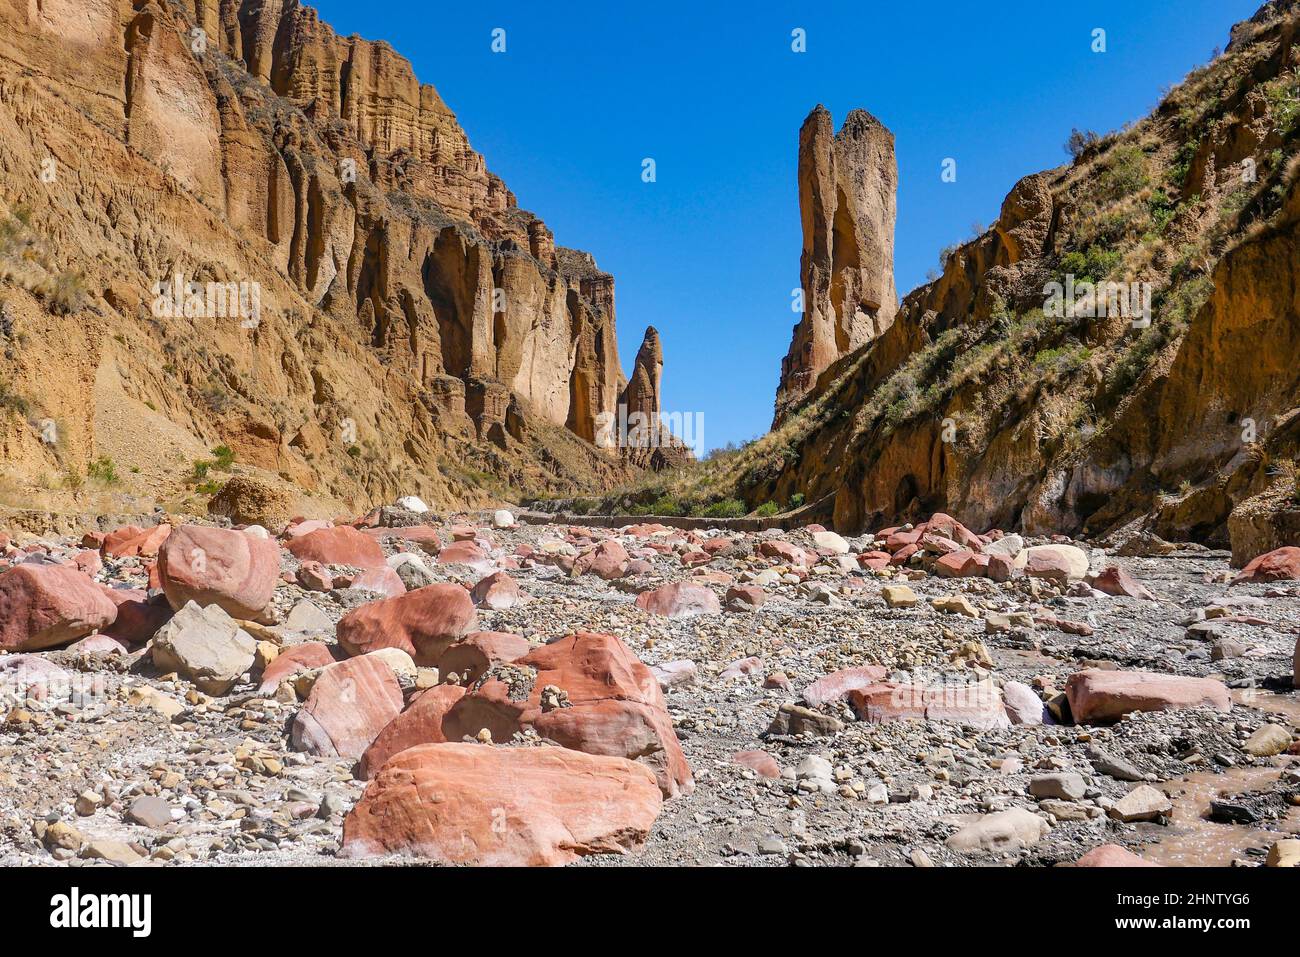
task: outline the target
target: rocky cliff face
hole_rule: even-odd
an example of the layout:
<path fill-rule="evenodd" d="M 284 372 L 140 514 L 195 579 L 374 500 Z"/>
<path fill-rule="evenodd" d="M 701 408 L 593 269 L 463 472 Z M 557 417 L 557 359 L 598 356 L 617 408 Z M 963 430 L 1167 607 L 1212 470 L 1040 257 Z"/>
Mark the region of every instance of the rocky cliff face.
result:
<path fill-rule="evenodd" d="M 893 136 L 876 118 L 862 110 L 850 111 L 840 131 L 835 134 L 831 114 L 819 104 L 804 122 L 799 139 L 798 180 L 803 239 L 801 266 L 803 317 L 795 327 L 789 352 L 783 361 L 776 403 L 776 424 L 781 423 L 791 408 L 815 388 L 822 373 L 840 358 L 877 338 L 893 323 L 897 302 L 893 273 L 893 244 L 898 179 Z"/>
<path fill-rule="evenodd" d="M 6 42 L 0 62 L 0 212 L 10 238 L 4 257 L 8 387 L 36 419 L 64 425 L 53 444 L 22 420 L 5 426 L 4 451 L 22 482 L 108 456 L 154 488 L 216 441 L 230 445 L 240 460 L 325 497 L 354 503 L 417 488 L 436 501 L 509 489 L 538 492 L 600 485 L 628 476 L 626 459 L 591 447 L 600 413 L 613 412 L 625 382 L 618 361 L 613 279 L 588 254 L 556 246 L 551 232 L 489 170 L 437 93 L 387 44 L 340 37 L 298 0 L 0 0 Z M 169 288 L 177 276 L 202 287 L 257 288 L 256 321 L 197 309 L 159 316 L 157 282 Z"/>

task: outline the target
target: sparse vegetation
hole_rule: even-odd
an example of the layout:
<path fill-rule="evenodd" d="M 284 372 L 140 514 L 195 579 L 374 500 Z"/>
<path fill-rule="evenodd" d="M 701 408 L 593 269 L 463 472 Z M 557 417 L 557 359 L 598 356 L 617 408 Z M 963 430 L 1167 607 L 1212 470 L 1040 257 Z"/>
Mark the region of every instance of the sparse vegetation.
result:
<path fill-rule="evenodd" d="M 87 290 L 84 276 L 81 272 L 64 271 L 59 273 L 38 289 L 38 294 L 42 295 L 50 309 L 57 314 L 66 315 L 76 312 L 84 307 L 87 297 Z"/>
<path fill-rule="evenodd" d="M 0 408 L 7 409 L 25 418 L 31 415 L 32 409 L 31 403 L 23 396 L 13 391 L 8 383 L 0 379 Z"/>
<path fill-rule="evenodd" d="M 102 456 L 88 463 L 86 471 L 87 477 L 107 485 L 115 485 L 119 483 L 120 479 L 113 459 L 107 456 Z"/>
<path fill-rule="evenodd" d="M 225 443 L 211 449 L 210 452 L 214 457 L 213 466 L 220 471 L 229 471 L 235 460 L 236 454 Z"/>
<path fill-rule="evenodd" d="M 1076 160 L 1091 146 L 1095 145 L 1100 139 L 1099 135 L 1091 130 L 1081 130 L 1074 127 L 1064 146 L 1066 153 Z"/>
<path fill-rule="evenodd" d="M 726 499 L 708 505 L 699 513 L 702 517 L 715 518 L 734 518 L 744 516 L 747 510 L 744 502 L 738 499 Z"/>

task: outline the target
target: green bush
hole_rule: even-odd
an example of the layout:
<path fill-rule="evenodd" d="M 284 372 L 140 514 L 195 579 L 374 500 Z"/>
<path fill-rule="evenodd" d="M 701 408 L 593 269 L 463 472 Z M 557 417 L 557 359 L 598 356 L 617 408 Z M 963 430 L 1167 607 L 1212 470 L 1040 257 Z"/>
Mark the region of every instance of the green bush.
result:
<path fill-rule="evenodd" d="M 110 485 L 118 483 L 119 478 L 114 461 L 110 457 L 103 456 L 90 462 L 87 466 L 87 477 Z"/>
<path fill-rule="evenodd" d="M 1141 148 L 1135 144 L 1113 150 L 1111 163 L 1098 179 L 1098 192 L 1103 202 L 1113 202 L 1135 193 L 1145 187 L 1149 181 L 1146 169 L 1146 157 Z"/>
<path fill-rule="evenodd" d="M 1060 262 L 1060 273 L 1073 275 L 1076 283 L 1086 281 L 1095 283 L 1104 280 L 1120 262 L 1122 255 L 1119 251 L 1107 250 L 1093 243 L 1085 252 L 1072 251 L 1064 255 Z"/>
<path fill-rule="evenodd" d="M 713 503 L 704 508 L 699 514 L 703 517 L 716 518 L 735 518 L 744 516 L 747 510 L 744 502 L 737 499 L 725 499 Z"/>
<path fill-rule="evenodd" d="M 790 497 L 789 506 L 792 509 L 796 509 L 801 507 L 805 504 L 806 498 L 804 493 L 799 492 L 794 494 Z"/>
<path fill-rule="evenodd" d="M 62 272 L 55 277 L 49 287 L 47 297 L 51 309 L 58 314 L 67 315 L 80 309 L 84 306 L 87 296 L 85 281 L 81 273 L 73 272 Z"/>
<path fill-rule="evenodd" d="M 217 470 L 228 471 L 236 458 L 236 454 L 227 446 L 223 444 L 210 450 L 215 459 L 213 465 Z"/>
<path fill-rule="evenodd" d="M 778 514 L 780 510 L 778 505 L 774 502 L 768 501 L 759 506 L 754 513 L 757 517 L 767 517 Z"/>

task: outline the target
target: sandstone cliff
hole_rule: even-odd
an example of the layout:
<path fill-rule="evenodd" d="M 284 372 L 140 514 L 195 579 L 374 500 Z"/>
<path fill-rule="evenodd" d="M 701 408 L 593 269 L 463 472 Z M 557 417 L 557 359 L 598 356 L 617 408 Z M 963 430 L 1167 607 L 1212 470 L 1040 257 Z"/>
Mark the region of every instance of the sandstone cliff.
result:
<path fill-rule="evenodd" d="M 819 104 L 804 122 L 799 139 L 798 181 L 803 240 L 801 263 L 802 318 L 795 327 L 787 357 L 783 360 L 776 402 L 776 424 L 814 387 L 820 374 L 835 361 L 878 337 L 892 322 L 898 305 L 893 276 L 894 231 L 898 177 L 894 153 L 894 137 L 876 118 L 862 110 L 850 111 L 839 133 L 834 132 L 831 114 Z"/>
<path fill-rule="evenodd" d="M 598 416 L 614 411 L 625 384 L 618 359 L 613 280 L 587 253 L 565 249 L 488 168 L 438 94 L 386 43 L 340 37 L 298 0 L 0 0 L 6 42 L 0 53 L 0 190 L 6 394 L 13 413 L 0 428 L 0 450 L 11 486 L 52 490 L 106 458 L 117 468 L 116 489 L 185 494 L 189 465 L 218 443 L 230 446 L 240 464 L 272 474 L 318 497 L 354 506 L 405 491 L 444 501 L 604 486 L 630 475 L 627 457 L 593 447 Z M 209 291 L 257 288 L 257 316 L 211 308 L 158 310 L 159 292 L 192 282 Z"/>

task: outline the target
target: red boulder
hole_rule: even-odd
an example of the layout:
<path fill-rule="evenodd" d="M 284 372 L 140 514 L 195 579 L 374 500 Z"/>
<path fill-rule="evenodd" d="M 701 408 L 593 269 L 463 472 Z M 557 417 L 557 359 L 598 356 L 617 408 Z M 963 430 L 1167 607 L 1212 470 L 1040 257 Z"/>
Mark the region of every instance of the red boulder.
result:
<path fill-rule="evenodd" d="M 349 655 L 358 655 L 388 647 L 401 648 L 421 666 L 436 666 L 442 654 L 453 642 L 472 629 L 476 620 L 475 608 L 469 594 L 463 587 L 453 584 L 435 584 L 414 590 L 399 596 L 365 604 L 348 613 L 337 624 L 337 637 L 340 644 Z"/>
<path fill-rule="evenodd" d="M 356 859 L 397 853 L 446 863 L 497 866 L 560 866 L 592 853 L 625 853 L 642 845 L 663 803 L 649 770 L 625 759 L 583 754 L 562 748 L 502 748 L 449 743 L 424 745 L 402 751 L 382 767 L 344 823 L 341 857 Z"/>
<path fill-rule="evenodd" d="M 372 537 L 350 526 L 339 526 L 320 529 L 290 540 L 287 545 L 288 551 L 301 561 L 315 561 L 325 565 L 346 565 L 361 568 L 375 568 L 385 565 L 385 556 L 378 542 Z"/>
<path fill-rule="evenodd" d="M 389 723 L 403 710 L 403 695 L 396 675 L 388 664 L 376 657 L 362 656 L 326 667 L 315 681 L 305 704 L 294 718 L 291 727 L 291 738 L 295 749 L 317 755 L 358 758 Z"/>
<path fill-rule="evenodd" d="M 279 549 L 276 543 L 241 531 L 197 526 L 183 526 L 174 530 L 159 550 L 157 569 L 160 584 L 172 608 L 178 610 L 191 600 L 203 607 L 216 604 L 234 618 L 249 620 L 257 618 L 270 602 L 279 578 Z"/>
<path fill-rule="evenodd" d="M 19 564 L 0 574 L 0 650 L 13 651 L 36 650 L 64 645 L 110 625 L 117 617 L 117 607 L 99 586 L 73 565 Z"/>

